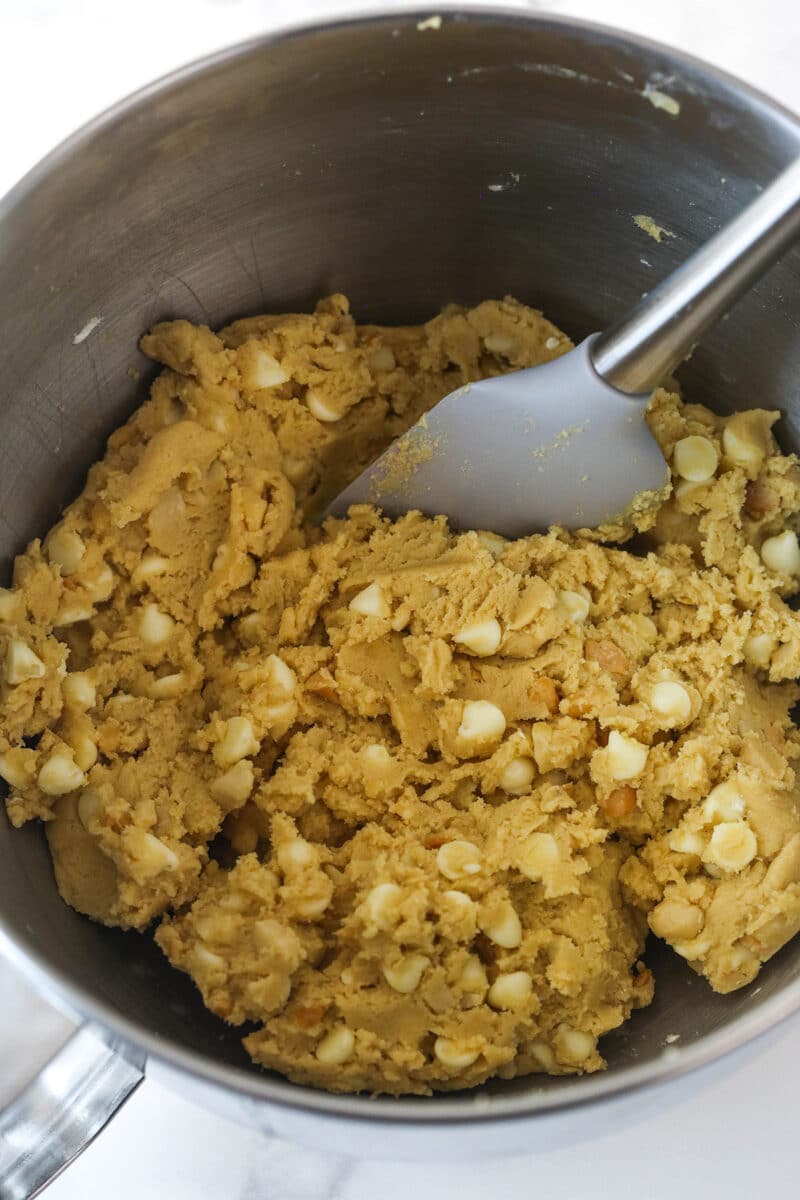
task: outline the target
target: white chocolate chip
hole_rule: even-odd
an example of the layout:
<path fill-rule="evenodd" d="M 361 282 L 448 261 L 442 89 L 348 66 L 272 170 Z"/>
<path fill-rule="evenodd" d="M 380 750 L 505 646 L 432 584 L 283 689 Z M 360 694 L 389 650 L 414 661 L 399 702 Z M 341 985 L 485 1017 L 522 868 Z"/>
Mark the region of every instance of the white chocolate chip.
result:
<path fill-rule="evenodd" d="M 796 533 L 792 530 L 787 530 L 782 533 L 766 539 L 762 544 L 760 553 L 763 563 L 769 570 L 779 574 L 800 575 L 800 549 Z"/>
<path fill-rule="evenodd" d="M 714 787 L 704 802 L 703 807 L 703 815 L 706 823 L 716 824 L 741 820 L 745 812 L 745 801 L 736 784 L 735 779 L 728 779 Z"/>
<path fill-rule="evenodd" d="M 545 348 L 548 350 L 553 350 L 557 348 L 560 344 L 559 337 L 551 336 L 546 339 L 545 344 Z"/>
<path fill-rule="evenodd" d="M 490 915 L 480 920 L 480 927 L 489 939 L 497 945 L 507 949 L 513 949 L 520 945 L 522 937 L 522 926 L 518 915 L 510 902 L 506 901 L 492 909 Z"/>
<path fill-rule="evenodd" d="M 331 404 L 316 392 L 308 388 L 305 399 L 309 411 L 319 421 L 325 423 L 333 423 L 338 421 L 342 418 L 343 413 L 334 408 Z"/>
<path fill-rule="evenodd" d="M 486 550 L 495 558 L 501 557 L 508 545 L 508 540 L 499 535 L 489 531 L 477 531 L 477 538 L 482 548 Z"/>
<path fill-rule="evenodd" d="M 300 942 L 296 933 L 279 921 L 272 918 L 263 918 L 256 921 L 253 926 L 253 936 L 258 947 L 274 955 L 281 955 L 287 958 L 295 955 L 300 947 Z M 277 878 L 274 883 L 277 887 Z"/>
<path fill-rule="evenodd" d="M 532 994 L 532 980 L 530 974 L 524 971 L 517 971 L 498 975 L 494 982 L 490 987 L 487 999 L 489 1004 L 496 1009 L 516 1011 L 525 1007 Z"/>
<path fill-rule="evenodd" d="M 460 725 L 458 729 L 458 737 L 467 743 L 472 743 L 477 747 L 499 743 L 506 729 L 506 720 L 502 710 L 496 705 L 486 700 L 465 701 Z"/>
<path fill-rule="evenodd" d="M 352 1055 L 355 1045 L 355 1040 L 353 1032 L 345 1026 L 339 1026 L 328 1033 L 316 1047 L 315 1054 L 318 1061 L 325 1065 L 340 1065 L 349 1060 Z"/>
<path fill-rule="evenodd" d="M 213 747 L 213 757 L 220 767 L 231 766 L 242 758 L 250 757 L 258 752 L 260 745 L 254 734 L 252 723 L 247 717 L 237 716 L 226 721 L 224 737 Z"/>
<path fill-rule="evenodd" d="M 75 762 L 82 772 L 87 773 L 98 759 L 98 751 L 96 743 L 88 733 L 83 732 L 70 735 L 68 743 L 73 752 Z"/>
<path fill-rule="evenodd" d="M 186 689 L 187 677 L 184 671 L 170 673 L 153 679 L 148 685 L 147 692 L 148 696 L 153 699 L 173 699 L 182 694 Z"/>
<path fill-rule="evenodd" d="M 484 620 L 475 622 L 462 628 L 459 632 L 453 635 L 453 641 L 471 651 L 477 656 L 484 657 L 494 654 L 499 647 L 502 639 L 502 630 L 499 622 L 494 618 L 489 618 Z"/>
<path fill-rule="evenodd" d="M 442 844 L 437 853 L 437 866 L 440 873 L 450 880 L 454 880 L 467 875 L 475 875 L 482 871 L 483 857 L 479 848 L 471 842 L 466 840 L 455 840 Z"/>
<path fill-rule="evenodd" d="M 372 888 L 361 906 L 366 919 L 378 929 L 385 930 L 393 927 L 397 922 L 397 909 L 403 898 L 403 891 L 397 884 L 386 882 Z"/>
<path fill-rule="evenodd" d="M 94 614 L 94 607 L 90 602 L 77 599 L 73 601 L 66 597 L 64 603 L 59 608 L 55 622 L 56 627 L 68 627 L 83 621 L 89 620 Z"/>
<path fill-rule="evenodd" d="M 24 768 L 24 760 L 27 755 L 33 756 L 33 751 L 17 750 L 12 750 L 4 754 L 0 754 L 0 776 L 10 787 L 21 790 L 31 782 L 31 778 Z"/>
<path fill-rule="evenodd" d="M 393 990 L 403 994 L 410 994 L 418 987 L 424 971 L 429 966 L 430 960 L 423 954 L 409 954 L 393 965 L 383 967 L 383 974 L 387 982 Z"/>
<path fill-rule="evenodd" d="M 473 900 L 465 893 L 459 890 L 446 890 L 442 895 L 442 899 L 447 902 L 447 906 L 449 910 L 449 915 L 461 920 L 473 920 L 475 912 L 475 905 Z"/>
<path fill-rule="evenodd" d="M 50 532 L 46 541 L 46 550 L 49 561 L 60 567 L 62 574 L 68 576 L 73 574 L 84 557 L 86 549 L 85 543 L 77 532 L 59 525 Z"/>
<path fill-rule="evenodd" d="M 725 458 L 730 464 L 745 469 L 751 477 L 757 475 L 763 462 L 770 450 L 770 438 L 769 427 L 764 424 L 763 414 L 744 412 L 735 414 L 727 421 L 722 434 L 722 441 Z"/>
<path fill-rule="evenodd" d="M 21 596 L 16 590 L 12 589 L 0 588 L 0 622 L 11 624 L 15 623 L 19 618 L 21 614 Z"/>
<path fill-rule="evenodd" d="M 743 642 L 743 655 L 746 662 L 752 666 L 763 669 L 769 668 L 772 656 L 778 645 L 777 641 L 771 634 L 753 634 Z"/>
<path fill-rule="evenodd" d="M 658 637 L 658 630 L 656 625 L 651 617 L 643 613 L 631 613 L 628 618 L 634 628 L 637 638 L 647 646 L 648 650 L 654 648 Z"/>
<path fill-rule="evenodd" d="M 134 827 L 126 830 L 123 836 L 124 845 L 143 873 L 150 878 L 166 870 L 175 870 L 179 864 L 178 856 L 172 849 L 152 833 Z"/>
<path fill-rule="evenodd" d="M 330 905 L 332 898 L 332 887 L 331 890 L 315 896 L 306 898 L 296 903 L 295 910 L 298 918 L 305 920 L 312 921 L 318 920 Z"/>
<path fill-rule="evenodd" d="M 286 455 L 283 460 L 282 467 L 284 473 L 289 481 L 294 485 L 298 484 L 308 472 L 310 464 L 308 460 L 299 458 L 291 455 Z"/>
<path fill-rule="evenodd" d="M 686 942 L 680 942 L 677 941 L 672 944 L 674 951 L 689 961 L 692 961 L 703 958 L 707 955 L 711 947 L 711 941 L 706 937 L 699 937 Z"/>
<path fill-rule="evenodd" d="M 561 1062 L 568 1065 L 579 1066 L 585 1062 L 595 1051 L 597 1043 L 596 1037 L 588 1032 L 572 1029 L 562 1025 L 555 1033 L 554 1046 L 557 1057 Z"/>
<path fill-rule="evenodd" d="M 372 770 L 383 771 L 389 766 L 392 760 L 391 756 L 387 748 L 379 743 L 371 743 L 364 746 L 358 754 L 361 759 L 363 764 Z"/>
<path fill-rule="evenodd" d="M 757 972 L 760 966 L 760 961 L 750 950 L 741 945 L 736 945 L 730 949 L 727 959 L 726 967 L 729 971 L 738 972 L 745 968 L 754 976 Z"/>
<path fill-rule="evenodd" d="M 294 840 L 281 844 L 278 848 L 276 856 L 279 867 L 286 874 L 300 872 L 316 866 L 318 861 L 317 854 L 313 846 L 302 838 L 295 838 Z"/>
<path fill-rule="evenodd" d="M 140 588 L 151 579 L 163 575 L 169 568 L 170 564 L 168 559 L 154 552 L 150 551 L 144 553 L 140 561 L 135 568 L 131 576 L 131 582 L 134 588 Z"/>
<path fill-rule="evenodd" d="M 391 613 L 390 607 L 382 588 L 378 583 L 372 583 L 354 596 L 348 604 L 349 610 L 360 615 L 377 617 L 384 619 L 389 617 Z"/>
<path fill-rule="evenodd" d="M 464 1070 L 473 1064 L 479 1056 L 479 1051 L 460 1041 L 439 1036 L 434 1043 L 434 1052 L 437 1059 L 442 1065 L 451 1070 Z"/>
<path fill-rule="evenodd" d="M 26 643 L 14 637 L 9 642 L 7 647 L 5 665 L 5 677 L 8 684 L 15 686 L 30 679 L 41 678 L 46 674 L 45 664 Z"/>
<path fill-rule="evenodd" d="M 517 347 L 516 342 L 509 335 L 501 333 L 495 333 L 487 335 L 483 339 L 484 347 L 491 353 L 506 356 L 514 353 Z"/>
<path fill-rule="evenodd" d="M 195 968 L 202 974 L 211 972 L 227 974 L 227 963 L 223 957 L 213 952 L 200 941 L 192 945 L 191 956 Z"/>
<path fill-rule="evenodd" d="M 510 336 L 499 333 L 486 335 L 483 339 L 484 346 L 488 352 L 508 358 L 514 355 L 517 350 L 517 344 Z"/>
<path fill-rule="evenodd" d="M 107 601 L 113 593 L 114 587 L 114 575 L 107 563 L 102 562 L 87 575 L 84 583 L 84 588 L 90 601 L 95 605 Z"/>
<path fill-rule="evenodd" d="M 689 941 L 701 933 L 704 923 L 704 914 L 698 906 L 681 899 L 666 899 L 653 908 L 649 915 L 650 927 L 657 936 L 669 941 Z"/>
<path fill-rule="evenodd" d="M 540 1039 L 536 1039 L 528 1045 L 527 1050 L 544 1072 L 551 1072 L 555 1066 L 555 1056 L 550 1046 Z"/>
<path fill-rule="evenodd" d="M 605 751 L 607 763 L 611 777 L 615 781 L 626 781 L 641 775 L 645 768 L 648 755 L 648 746 L 613 729 L 609 735 L 608 743 Z"/>
<path fill-rule="evenodd" d="M 725 871 L 738 872 L 750 863 L 757 853 L 757 841 L 754 833 L 745 820 L 735 820 L 721 823 L 715 826 L 703 857 L 704 862 Z"/>
<path fill-rule="evenodd" d="M 681 478 L 694 482 L 703 482 L 712 478 L 716 471 L 719 459 L 718 452 L 714 443 L 704 436 L 693 435 L 684 438 L 676 443 L 673 454 L 673 464 L 675 471 Z"/>
<path fill-rule="evenodd" d="M 390 346 L 382 345 L 373 350 L 369 353 L 368 360 L 371 369 L 376 372 L 392 371 L 396 365 L 395 356 Z"/>
<path fill-rule="evenodd" d="M 259 349 L 254 355 L 252 365 L 252 371 L 249 377 L 249 384 L 255 391 L 281 385 L 289 380 L 290 376 L 274 356 L 265 350 Z"/>
<path fill-rule="evenodd" d="M 516 757 L 509 762 L 501 772 L 499 783 L 502 790 L 511 795 L 523 795 L 529 791 L 535 774 L 535 766 L 532 760 L 526 757 Z"/>
<path fill-rule="evenodd" d="M 558 597 L 560 603 L 566 610 L 571 621 L 578 624 L 585 622 L 590 612 L 590 598 L 581 592 L 569 590 L 562 590 Z"/>
<path fill-rule="evenodd" d="M 73 759 L 72 755 L 65 749 L 55 751 L 40 769 L 37 779 L 38 785 L 45 794 L 51 796 L 61 796 L 77 789 L 85 784 L 85 777 L 83 772 Z"/>
<path fill-rule="evenodd" d="M 482 995 L 486 992 L 489 985 L 485 969 L 480 959 L 475 955 L 469 955 L 461 972 L 460 982 L 465 991 Z"/>
<path fill-rule="evenodd" d="M 679 682 L 664 679 L 653 686 L 649 696 L 649 703 L 655 714 L 671 727 L 679 727 L 685 725 L 691 716 L 692 704 L 690 695 L 686 688 Z"/>
<path fill-rule="evenodd" d="M 247 912 L 251 906 L 251 898 L 247 893 L 240 890 L 232 890 L 221 896 L 219 902 L 221 907 L 226 910 L 240 913 Z"/>
<path fill-rule="evenodd" d="M 268 656 L 265 662 L 271 684 L 280 694 L 289 695 L 294 693 L 297 680 L 294 672 L 283 659 L 273 654 Z"/>
<path fill-rule="evenodd" d="M 86 710 L 93 707 L 96 702 L 96 688 L 89 674 L 84 671 L 69 672 L 65 677 L 62 686 L 62 692 L 65 703 L 73 708 Z"/>
<path fill-rule="evenodd" d="M 551 834 L 544 832 L 537 832 L 528 836 L 519 848 L 517 860 L 517 864 L 519 871 L 532 881 L 538 881 L 544 879 L 559 860 L 559 850 L 557 841 Z"/>
<path fill-rule="evenodd" d="M 673 852 L 701 857 L 705 847 L 705 841 L 700 834 L 686 829 L 672 831 L 668 838 L 668 845 Z"/>
<path fill-rule="evenodd" d="M 262 709 L 260 714 L 266 730 L 275 738 L 282 736 L 290 727 L 296 714 L 296 708 L 289 699 Z"/>
<path fill-rule="evenodd" d="M 227 905 L 223 906 L 222 901 L 230 898 L 230 892 L 211 910 L 207 909 L 195 918 L 193 923 L 195 932 L 207 943 L 218 943 L 229 941 L 232 928 L 232 922 L 226 914 Z"/>
<path fill-rule="evenodd" d="M 673 493 L 676 500 L 684 502 L 688 502 L 692 496 L 699 492 L 705 485 L 701 482 L 695 482 L 682 479 L 678 479 L 674 484 L 673 489 Z"/>
<path fill-rule="evenodd" d="M 273 687 L 284 696 L 292 696 L 297 682 L 296 675 L 287 662 L 283 661 L 277 654 L 269 654 L 265 661 L 265 666 L 269 672 L 270 682 Z"/>
<path fill-rule="evenodd" d="M 92 822 L 98 819 L 104 811 L 104 807 L 100 794 L 93 789 L 89 788 L 81 793 L 78 800 L 78 816 L 83 826 L 88 830 Z"/>
<path fill-rule="evenodd" d="M 161 611 L 156 604 L 151 603 L 143 606 L 140 612 L 139 621 L 139 635 L 141 640 L 146 646 L 154 648 L 166 644 L 172 636 L 175 626 L 174 620 L 167 614 Z"/>
<path fill-rule="evenodd" d="M 237 632 L 242 640 L 249 644 L 256 644 L 260 639 L 261 615 L 258 611 L 253 611 L 240 618 L 237 624 Z"/>
<path fill-rule="evenodd" d="M 212 797 L 228 809 L 239 807 L 250 797 L 254 783 L 254 768 L 249 759 L 241 759 L 210 784 L 210 792 Z"/>

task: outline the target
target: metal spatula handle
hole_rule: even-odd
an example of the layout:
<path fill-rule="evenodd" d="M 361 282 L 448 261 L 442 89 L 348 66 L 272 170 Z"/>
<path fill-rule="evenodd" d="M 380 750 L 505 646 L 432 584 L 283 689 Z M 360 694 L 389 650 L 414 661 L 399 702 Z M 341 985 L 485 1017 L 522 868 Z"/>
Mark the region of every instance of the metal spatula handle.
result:
<path fill-rule="evenodd" d="M 594 340 L 591 355 L 597 373 L 611 385 L 629 394 L 649 394 L 687 355 L 700 338 L 800 235 L 800 159 L 796 160 L 739 215 L 650 293 L 622 320 Z"/>

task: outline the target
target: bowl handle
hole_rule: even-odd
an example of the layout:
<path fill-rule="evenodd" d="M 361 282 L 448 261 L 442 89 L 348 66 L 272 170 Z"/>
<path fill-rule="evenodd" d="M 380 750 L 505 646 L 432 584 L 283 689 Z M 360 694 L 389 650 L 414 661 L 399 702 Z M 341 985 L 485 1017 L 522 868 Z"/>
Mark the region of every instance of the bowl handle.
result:
<path fill-rule="evenodd" d="M 76 1157 L 84 1150 L 143 1080 L 144 1055 L 137 1063 L 135 1054 L 95 1026 L 85 1025 L 79 1029 L 10 1106 L 0 1113 L 0 1200 L 28 1200 L 37 1195 Z"/>

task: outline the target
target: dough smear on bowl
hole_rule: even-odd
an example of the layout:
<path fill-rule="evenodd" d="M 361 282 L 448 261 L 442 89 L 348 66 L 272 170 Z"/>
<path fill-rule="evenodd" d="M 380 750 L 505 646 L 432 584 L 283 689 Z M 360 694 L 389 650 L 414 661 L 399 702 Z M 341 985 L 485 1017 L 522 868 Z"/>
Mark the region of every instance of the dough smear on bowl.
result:
<path fill-rule="evenodd" d="M 154 932 L 169 961 L 192 976 L 211 1010 L 230 1023 L 256 1022 L 244 1043 L 255 1061 L 299 1081 L 335 1090 L 416 1093 L 473 1086 L 491 1076 L 592 1071 L 604 1066 L 597 1040 L 652 998 L 653 978 L 640 959 L 649 928 L 722 992 L 743 986 L 800 927 L 800 830 L 795 773 L 800 741 L 789 714 L 799 695 L 800 622 L 786 603 L 800 580 L 800 471 L 794 457 L 781 455 L 770 430 L 778 414 L 759 410 L 723 418 L 664 389 L 655 393 L 649 419 L 673 471 L 674 495 L 642 521 L 630 548 L 556 530 L 509 544 L 489 531 L 452 533 L 445 520 L 412 513 L 393 524 L 367 505 L 319 528 L 313 519 L 339 489 L 438 398 L 472 379 L 550 360 L 571 345 L 541 314 L 510 300 L 449 309 L 420 328 L 357 327 L 342 296 L 330 297 L 312 315 L 256 316 L 216 333 L 180 320 L 158 326 L 141 341 L 144 351 L 164 366 L 146 402 L 109 440 L 107 453 L 56 527 L 16 559 L 12 588 L 0 591 L 0 767 L 12 823 L 43 819 L 64 900 L 101 923 Z"/>

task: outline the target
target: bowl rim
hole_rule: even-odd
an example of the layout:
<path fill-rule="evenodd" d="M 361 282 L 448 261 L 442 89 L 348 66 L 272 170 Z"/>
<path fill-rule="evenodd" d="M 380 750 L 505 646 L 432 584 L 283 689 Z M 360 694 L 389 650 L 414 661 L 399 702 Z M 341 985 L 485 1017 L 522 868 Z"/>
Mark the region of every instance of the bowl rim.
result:
<path fill-rule="evenodd" d="M 52 968 L 36 946 L 25 946 L 0 910 L 0 950 L 42 996 L 73 1018 L 112 1032 L 141 1057 L 224 1092 L 309 1115 L 388 1125 L 462 1126 L 541 1117 L 589 1107 L 599 1101 L 632 1094 L 698 1070 L 762 1036 L 800 1009 L 800 974 L 751 1012 L 742 1013 L 720 1028 L 689 1045 L 665 1047 L 660 1058 L 638 1065 L 582 1078 L 580 1085 L 549 1093 L 542 1090 L 489 1098 L 480 1087 L 453 1097 L 405 1097 L 334 1094 L 310 1086 L 293 1084 L 279 1076 L 216 1062 L 197 1051 L 189 1050 L 116 1011 L 112 1006 Z M 283 25 L 194 60 L 151 81 L 102 111 L 60 142 L 0 198 L 0 223 L 24 201 L 47 175 L 108 126 L 146 106 L 153 99 L 216 68 L 287 41 L 346 28 L 392 24 L 409 28 L 431 18 L 431 9 L 398 7 L 394 6 Z M 515 7 L 478 4 L 464 8 L 451 2 L 436 7 L 444 22 L 537 26 L 604 40 L 624 47 L 659 53 L 676 65 L 704 74 L 714 85 L 730 88 L 765 113 L 773 125 L 783 125 L 800 147 L 800 118 L 787 107 L 738 77 L 697 57 L 656 40 L 593 21 Z"/>

